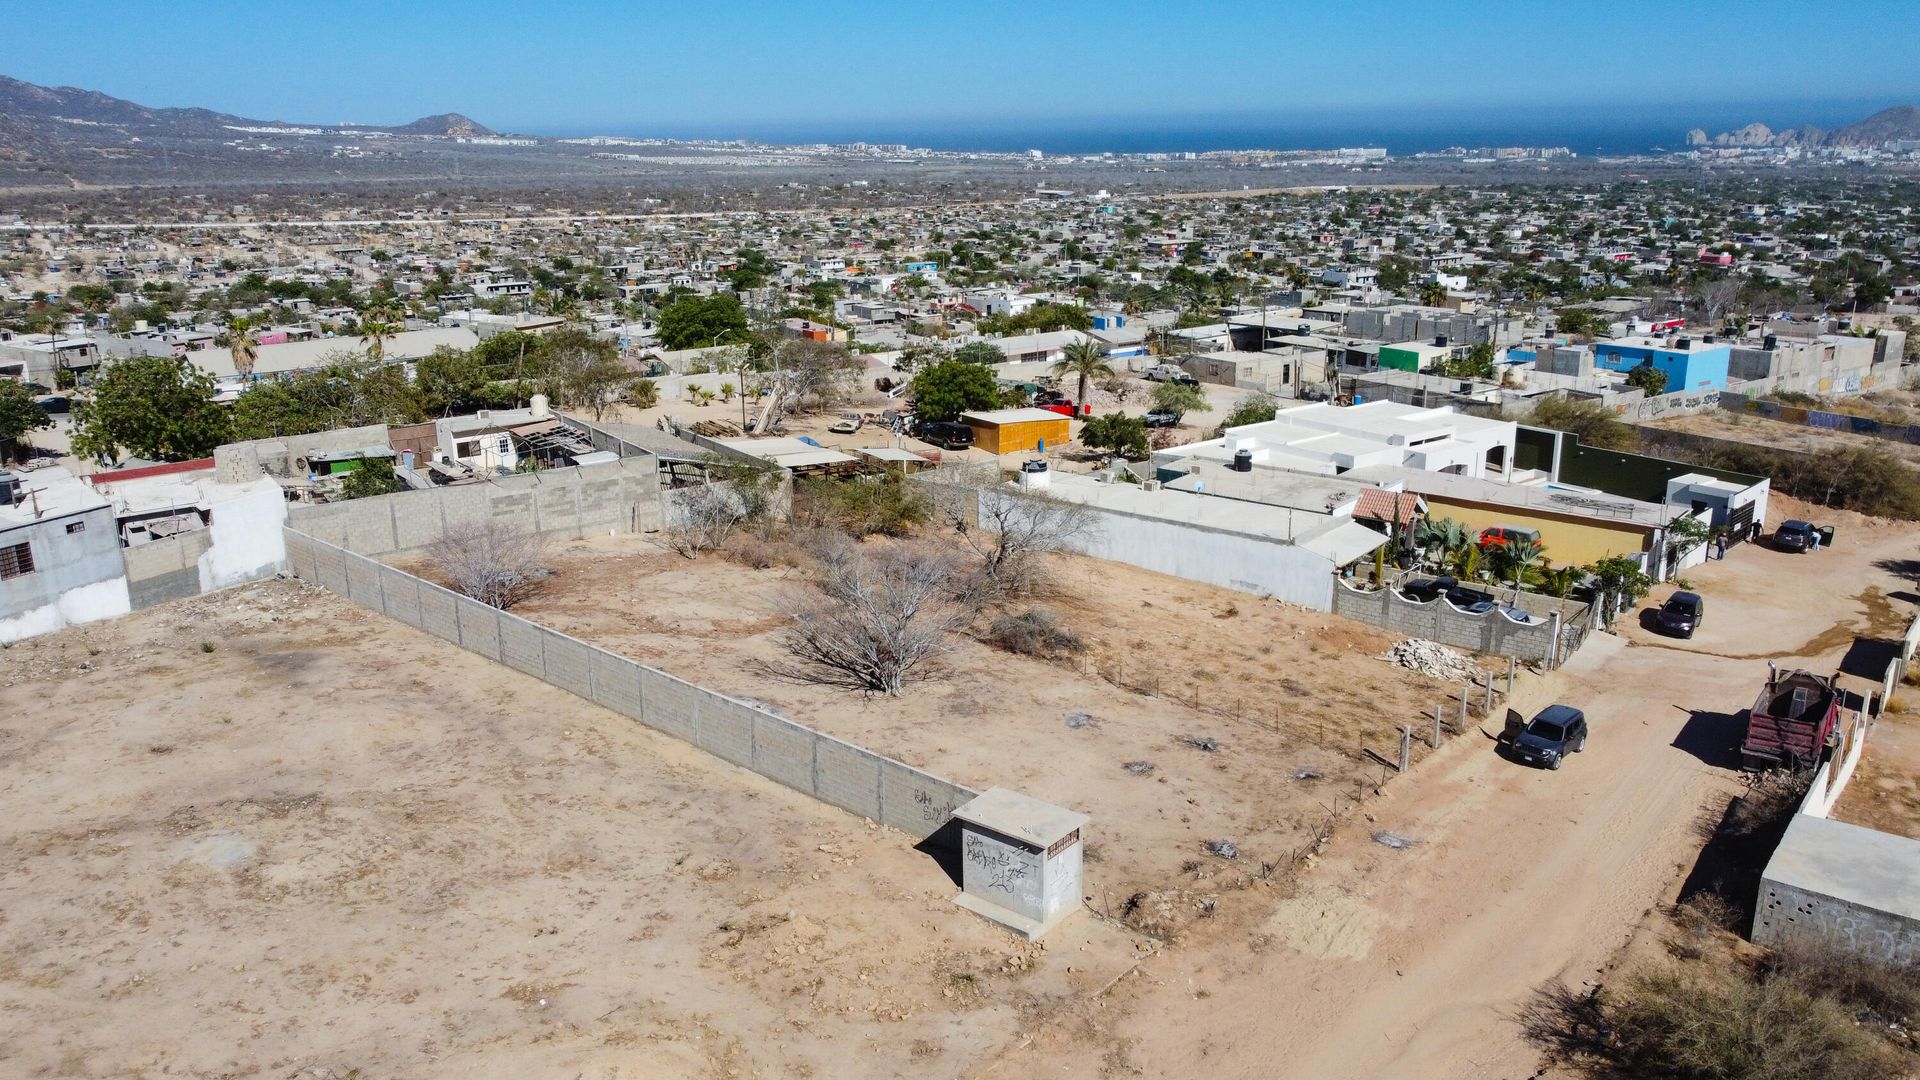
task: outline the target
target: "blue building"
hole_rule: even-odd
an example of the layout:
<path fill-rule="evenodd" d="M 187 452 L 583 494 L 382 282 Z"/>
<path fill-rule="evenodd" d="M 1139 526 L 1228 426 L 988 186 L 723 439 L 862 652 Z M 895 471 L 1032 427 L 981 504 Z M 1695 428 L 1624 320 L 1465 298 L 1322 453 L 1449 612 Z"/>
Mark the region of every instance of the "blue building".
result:
<path fill-rule="evenodd" d="M 1681 336 L 1669 338 L 1629 337 L 1596 343 L 1593 347 L 1596 367 L 1624 373 L 1648 363 L 1666 377 L 1665 393 L 1725 389 L 1728 380 L 1731 351 L 1730 343 Z"/>

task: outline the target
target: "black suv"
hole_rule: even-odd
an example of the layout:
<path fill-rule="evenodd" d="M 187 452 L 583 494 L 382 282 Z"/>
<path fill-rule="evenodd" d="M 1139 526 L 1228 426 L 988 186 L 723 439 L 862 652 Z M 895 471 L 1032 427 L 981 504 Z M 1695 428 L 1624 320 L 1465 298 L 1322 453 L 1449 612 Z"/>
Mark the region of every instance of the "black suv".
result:
<path fill-rule="evenodd" d="M 1555 704 L 1544 709 L 1514 734 L 1509 745 L 1513 756 L 1521 762 L 1541 765 L 1558 770 L 1568 754 L 1580 752 L 1586 743 L 1588 731 L 1583 712 L 1570 706 Z"/>
<path fill-rule="evenodd" d="M 1700 595 L 1692 592 L 1681 591 L 1673 594 L 1659 610 L 1657 618 L 1659 627 L 1664 631 L 1682 637 L 1691 638 L 1703 619 L 1704 601 Z"/>
<path fill-rule="evenodd" d="M 1814 532 L 1814 526 L 1806 521 L 1794 519 L 1785 521 L 1779 526 L 1774 535 L 1773 546 L 1778 550 L 1790 552 L 1805 552 L 1809 550 Z"/>
<path fill-rule="evenodd" d="M 921 425 L 918 437 L 929 443 L 949 450 L 970 448 L 974 442 L 972 429 L 965 424 L 953 422 L 934 422 Z"/>

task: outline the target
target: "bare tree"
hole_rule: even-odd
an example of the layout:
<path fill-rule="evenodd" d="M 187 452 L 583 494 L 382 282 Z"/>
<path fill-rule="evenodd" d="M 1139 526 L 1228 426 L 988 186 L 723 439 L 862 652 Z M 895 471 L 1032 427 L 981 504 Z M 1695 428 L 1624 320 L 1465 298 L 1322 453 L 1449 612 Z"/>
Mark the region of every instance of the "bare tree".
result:
<path fill-rule="evenodd" d="M 872 552 L 844 542 L 827 546 L 821 553 L 824 572 L 819 596 L 796 599 L 792 624 L 781 635 L 780 644 L 800 665 L 775 669 L 781 676 L 897 697 L 909 678 L 926 673 L 927 664 L 947 648 L 950 637 L 970 619 L 971 612 L 954 598 L 960 574 L 950 555 L 893 545 Z"/>
<path fill-rule="evenodd" d="M 704 484 L 672 490 L 667 499 L 667 522 L 662 532 L 666 545 L 675 552 L 690 559 L 721 546 L 750 519 L 747 508 L 735 492 L 723 485 Z"/>
<path fill-rule="evenodd" d="M 451 528 L 428 546 L 428 558 L 442 571 L 454 591 L 504 611 L 530 596 L 547 573 L 543 564 L 544 542 L 540 536 L 515 523 L 490 520 L 476 526 Z"/>
<path fill-rule="evenodd" d="M 1732 312 L 1744 287 L 1743 281 L 1729 275 L 1707 280 L 1700 285 L 1695 298 L 1695 307 L 1704 314 L 1709 329 L 1717 328 L 1723 319 Z"/>
<path fill-rule="evenodd" d="M 1098 523 L 1089 507 L 1037 493 L 1017 492 L 1003 485 L 964 483 L 935 485 L 936 504 L 943 519 L 954 531 L 966 549 L 978 559 L 981 584 L 997 592 L 1014 593 L 1030 590 L 1038 584 L 1037 555 L 1071 549 L 1097 532 Z"/>

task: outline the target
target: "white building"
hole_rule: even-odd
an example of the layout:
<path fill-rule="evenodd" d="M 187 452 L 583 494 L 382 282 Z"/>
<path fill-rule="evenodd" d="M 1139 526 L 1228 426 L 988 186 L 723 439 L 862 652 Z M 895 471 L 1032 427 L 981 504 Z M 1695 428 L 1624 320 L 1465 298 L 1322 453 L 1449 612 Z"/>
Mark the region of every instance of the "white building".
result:
<path fill-rule="evenodd" d="M 1198 459 L 1245 465 L 1249 469 L 1284 469 L 1338 476 L 1358 467 L 1384 465 L 1473 477 L 1507 477 L 1519 426 L 1514 422 L 1475 417 L 1446 408 L 1422 408 L 1383 400 L 1347 408 L 1317 402 L 1280 410 L 1272 421 L 1229 429 L 1222 438 L 1168 449 L 1153 455 L 1157 466 L 1176 469 L 1183 460 Z"/>

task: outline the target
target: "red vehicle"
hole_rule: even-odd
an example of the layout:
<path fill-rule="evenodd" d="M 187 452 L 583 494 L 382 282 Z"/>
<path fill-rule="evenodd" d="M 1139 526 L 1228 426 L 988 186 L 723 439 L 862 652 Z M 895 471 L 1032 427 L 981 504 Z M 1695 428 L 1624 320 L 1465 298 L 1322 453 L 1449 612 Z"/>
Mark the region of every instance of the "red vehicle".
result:
<path fill-rule="evenodd" d="M 1832 741 L 1843 695 L 1837 685 L 1838 674 L 1824 678 L 1806 670 L 1781 671 L 1770 666 L 1769 678 L 1750 713 L 1741 750 L 1743 766 L 1750 769 L 1784 768 L 1797 769 L 1814 765 Z"/>
<path fill-rule="evenodd" d="M 1538 530 L 1510 525 L 1496 525 L 1483 530 L 1478 536 L 1478 545 L 1483 549 L 1504 546 L 1510 543 L 1529 540 L 1538 543 L 1542 537 Z"/>
<path fill-rule="evenodd" d="M 1091 415 L 1091 406 L 1082 404 L 1076 405 L 1070 401 L 1045 404 L 1036 407 L 1066 416 L 1083 418 Z"/>

